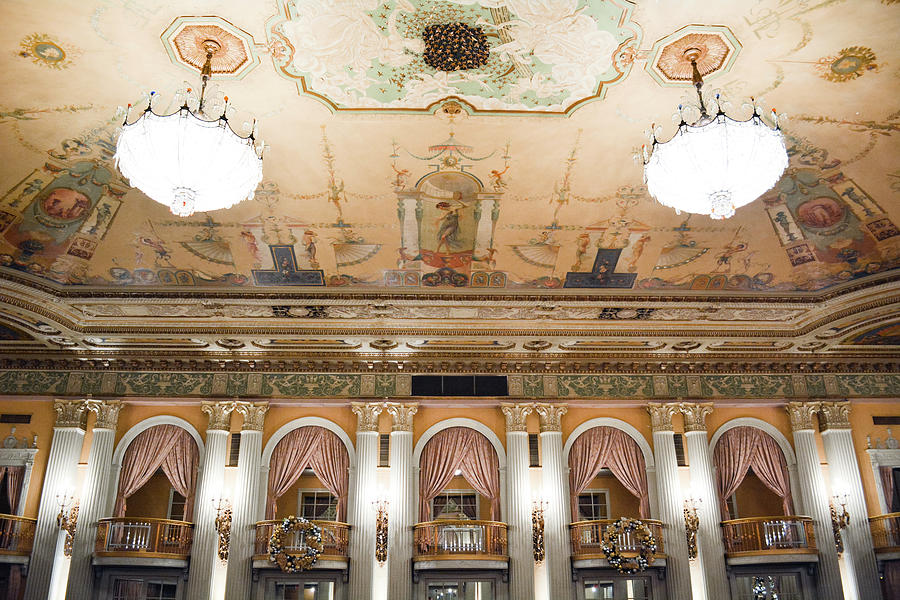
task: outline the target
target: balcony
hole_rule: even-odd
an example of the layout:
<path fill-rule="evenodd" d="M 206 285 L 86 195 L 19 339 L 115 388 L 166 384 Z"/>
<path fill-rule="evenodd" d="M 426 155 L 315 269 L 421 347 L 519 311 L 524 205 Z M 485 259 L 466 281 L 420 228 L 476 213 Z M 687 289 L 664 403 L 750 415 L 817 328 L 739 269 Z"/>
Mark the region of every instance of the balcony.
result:
<path fill-rule="evenodd" d="M 5 514 L 0 514 L 0 562 L 4 562 L 24 564 L 28 562 L 33 545 L 36 519 L 28 518 Z"/>
<path fill-rule="evenodd" d="M 471 520 L 441 520 L 416 524 L 414 530 L 414 569 L 449 568 L 506 569 L 508 565 L 507 538 L 507 525 L 503 522 Z"/>
<path fill-rule="evenodd" d="M 900 559 L 900 513 L 890 513 L 869 518 L 870 527 L 875 551 L 879 559 L 887 560 Z"/>
<path fill-rule="evenodd" d="M 729 564 L 756 564 L 770 562 L 776 558 L 780 562 L 817 562 L 817 550 L 812 518 L 803 516 L 774 516 L 731 520 L 721 522 L 726 556 Z"/>
<path fill-rule="evenodd" d="M 153 518 L 121 517 L 99 519 L 94 556 L 94 564 L 104 565 L 119 564 L 185 567 L 191 550 L 194 524 L 188 522 Z"/>
<path fill-rule="evenodd" d="M 600 568 L 608 566 L 605 555 L 601 548 L 602 537 L 606 527 L 614 522 L 613 520 L 587 520 L 569 524 L 573 564 L 575 568 Z M 654 566 L 664 566 L 666 556 L 664 546 L 663 526 L 662 522 L 654 520 L 643 520 L 655 538 L 657 543 Z M 618 545 L 622 555 L 628 558 L 637 556 L 640 547 L 632 533 L 627 532 L 619 536 Z"/>
<path fill-rule="evenodd" d="M 324 549 L 313 569 L 335 569 L 346 570 L 348 565 L 348 551 L 350 532 L 350 526 L 345 523 L 331 521 L 311 520 L 322 529 Z M 254 568 L 279 568 L 269 560 L 269 540 L 272 534 L 274 526 L 282 524 L 282 520 L 267 520 L 256 523 L 256 535 L 253 562 Z M 305 554 L 307 548 L 303 535 L 299 532 L 292 532 L 285 540 L 284 546 L 286 551 L 291 554 Z"/>

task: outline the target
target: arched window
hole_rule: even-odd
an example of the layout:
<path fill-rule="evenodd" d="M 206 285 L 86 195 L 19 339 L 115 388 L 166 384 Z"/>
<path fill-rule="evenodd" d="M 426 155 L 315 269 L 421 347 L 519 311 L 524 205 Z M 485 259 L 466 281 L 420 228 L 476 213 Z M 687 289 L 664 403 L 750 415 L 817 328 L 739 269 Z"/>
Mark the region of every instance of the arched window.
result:
<path fill-rule="evenodd" d="M 788 466 L 786 459 L 776 440 L 766 432 L 751 426 L 739 426 L 727 430 L 718 440 L 713 451 L 713 458 L 716 469 L 716 480 L 722 517 L 726 520 L 732 518 L 729 502 L 745 481 L 751 486 L 760 481 L 764 487 L 762 491 L 769 490 L 781 499 L 781 509 L 785 515 L 792 515 L 793 507 Z M 755 492 L 754 504 L 764 507 L 764 495 Z M 754 477 L 747 482 L 748 474 L 752 471 Z M 773 512 L 769 509 L 762 512 Z"/>

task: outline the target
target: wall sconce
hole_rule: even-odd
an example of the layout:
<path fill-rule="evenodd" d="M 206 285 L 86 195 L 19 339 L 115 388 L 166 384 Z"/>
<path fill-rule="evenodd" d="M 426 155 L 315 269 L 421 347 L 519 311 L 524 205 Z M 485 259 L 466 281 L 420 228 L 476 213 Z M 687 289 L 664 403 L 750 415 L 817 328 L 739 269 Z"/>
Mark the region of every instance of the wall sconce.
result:
<path fill-rule="evenodd" d="M 849 499 L 848 494 L 840 494 L 832 497 L 830 505 L 830 510 L 834 540 L 836 550 L 839 555 L 844 551 L 844 546 L 841 531 L 849 525 L 850 521 L 850 516 L 846 508 L 846 505 Z M 836 507 L 840 505 L 840 510 Z"/>
<path fill-rule="evenodd" d="M 535 563 L 539 564 L 543 562 L 545 558 L 544 527 L 544 512 L 547 505 L 546 501 L 542 499 L 537 499 L 532 501 L 532 529 L 533 555 Z"/>
<path fill-rule="evenodd" d="M 60 507 L 60 510 L 57 516 L 57 521 L 58 527 L 66 532 L 66 537 L 64 545 L 64 555 L 69 558 L 72 556 L 74 537 L 76 531 L 79 508 L 79 504 L 73 493 L 67 490 L 57 494 L 56 499 Z"/>
<path fill-rule="evenodd" d="M 218 544 L 217 551 L 220 561 L 224 562 L 228 561 L 231 529 L 233 515 L 231 503 L 227 498 L 220 497 L 210 499 L 216 512 L 215 526 L 218 536 Z"/>
<path fill-rule="evenodd" d="M 699 518 L 697 514 L 703 499 L 692 497 L 684 499 L 684 517 L 687 545 L 688 547 L 689 559 L 696 559 L 698 555 L 697 536 L 697 532 L 699 528 Z"/>
<path fill-rule="evenodd" d="M 388 512 L 389 500 L 380 498 L 372 502 L 376 512 L 375 551 L 375 558 L 381 566 L 386 562 L 388 553 Z"/>

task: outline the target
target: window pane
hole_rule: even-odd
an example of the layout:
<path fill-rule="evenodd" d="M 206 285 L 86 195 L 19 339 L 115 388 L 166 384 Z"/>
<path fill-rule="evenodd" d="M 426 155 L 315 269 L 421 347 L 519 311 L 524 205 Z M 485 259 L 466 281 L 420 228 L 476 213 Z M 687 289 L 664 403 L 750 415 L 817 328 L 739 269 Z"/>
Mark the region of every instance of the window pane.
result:
<path fill-rule="evenodd" d="M 645 579 L 629 579 L 625 581 L 625 600 L 650 600 L 650 595 L 649 582 Z"/>
<path fill-rule="evenodd" d="M 427 590 L 427 600 L 460 600 L 459 593 L 459 584 L 456 582 L 437 582 L 433 583 L 429 583 Z"/>
<path fill-rule="evenodd" d="M 584 587 L 585 600 L 614 600 L 614 583 L 611 581 L 585 580 Z"/>

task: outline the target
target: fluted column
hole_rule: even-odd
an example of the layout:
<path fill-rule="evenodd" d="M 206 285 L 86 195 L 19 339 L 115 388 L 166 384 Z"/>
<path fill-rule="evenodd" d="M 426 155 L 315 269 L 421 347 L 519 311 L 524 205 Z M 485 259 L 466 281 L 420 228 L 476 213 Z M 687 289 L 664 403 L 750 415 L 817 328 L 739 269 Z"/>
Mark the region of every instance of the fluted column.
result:
<path fill-rule="evenodd" d="M 212 499 L 220 495 L 223 483 L 227 456 L 231 417 L 235 402 L 222 401 L 220 402 L 204 402 L 201 406 L 201 410 L 209 415 L 209 423 L 206 434 L 206 443 L 193 510 L 194 532 L 187 589 L 185 597 L 198 600 L 209 600 L 217 555 L 218 538 L 214 523 L 216 516 Z"/>
<path fill-rule="evenodd" d="M 789 402 L 786 408 L 790 416 L 795 449 L 797 456 L 799 483 L 805 506 L 805 512 L 813 518 L 816 541 L 819 552 L 818 572 L 819 582 L 817 588 L 820 600 L 840 600 L 844 598 L 837 555 L 834 543 L 831 524 L 830 507 L 816 445 L 813 417 L 820 407 L 818 402 Z"/>
<path fill-rule="evenodd" d="M 528 438 L 526 418 L 535 408 L 530 404 L 501 404 L 501 410 L 506 418 L 507 486 L 507 511 L 509 566 L 510 575 L 509 586 L 510 598 L 529 600 L 534 599 L 534 562 L 532 544 L 531 508 L 532 496 L 530 487 Z"/>
<path fill-rule="evenodd" d="M 544 515 L 545 527 L 545 559 L 548 577 L 548 598 L 563 600 L 573 598 L 573 591 L 570 568 L 570 556 L 571 552 L 569 536 L 570 510 L 569 488 L 567 477 L 567 468 L 564 457 L 560 419 L 567 411 L 567 406 L 559 404 L 536 404 L 535 409 L 539 416 L 542 454 L 542 485 L 544 498 L 547 502 Z"/>
<path fill-rule="evenodd" d="M 260 480 L 259 469 L 261 460 L 262 434 L 268 406 L 267 402 L 252 403 L 246 402 L 236 402 L 235 409 L 243 417 L 233 504 L 232 523 L 226 579 L 225 600 L 244 600 L 250 597 L 252 582 L 252 557 L 254 553 L 256 517 L 258 510 Z"/>
<path fill-rule="evenodd" d="M 349 547 L 350 565 L 349 600 L 371 600 L 374 556 L 375 514 L 372 503 L 377 493 L 378 417 L 385 406 L 381 403 L 352 403 L 351 408 L 358 418 L 358 426 L 356 438 L 357 467 L 353 485 L 354 499 L 351 503 L 351 535 Z"/>
<path fill-rule="evenodd" d="M 656 463 L 659 515 L 666 532 L 665 544 L 666 552 L 666 579 L 669 598 L 690 599 L 692 594 L 689 559 L 687 549 L 683 511 L 683 494 L 681 490 L 674 444 L 674 434 L 671 416 L 680 409 L 676 404 L 650 403 L 648 407 L 651 417 L 654 458 Z"/>
<path fill-rule="evenodd" d="M 407 404 L 389 403 L 385 406 L 392 418 L 393 423 L 390 438 L 390 487 L 388 560 L 389 566 L 388 598 L 392 600 L 412 600 L 412 567 L 413 527 L 415 523 L 414 482 L 412 459 L 413 416 L 417 411 L 417 404 Z"/>
<path fill-rule="evenodd" d="M 699 524 L 698 535 L 698 559 L 701 567 L 694 573 L 702 575 L 707 598 L 714 600 L 728 600 L 730 593 L 724 557 L 724 546 L 720 524 L 721 518 L 717 493 L 713 473 L 712 457 L 709 451 L 708 437 L 705 419 L 713 410 L 713 403 L 682 403 L 679 408 L 684 415 L 685 433 L 690 464 L 690 480 L 693 491 L 702 502 L 698 509 Z"/>
<path fill-rule="evenodd" d="M 66 600 L 79 600 L 92 597 L 93 579 L 91 561 L 99 519 L 109 515 L 103 515 L 110 495 L 109 482 L 118 416 L 123 404 L 116 400 L 103 401 L 89 400 L 85 402 L 86 408 L 96 413 L 97 417 L 92 430 L 92 438 L 85 480 L 82 488 L 78 524 L 75 534 L 66 594 Z"/>
<path fill-rule="evenodd" d="M 846 508 L 850 517 L 849 524 L 841 533 L 844 544 L 845 575 L 848 579 L 845 586 L 846 595 L 854 600 L 881 600 L 882 594 L 869 524 L 867 518 L 868 513 L 863 492 L 860 473 L 852 437 L 849 419 L 850 402 L 823 402 L 820 407 L 820 420 L 824 419 L 825 429 L 822 434 L 831 482 L 831 489 L 834 494 L 847 494 Z"/>
<path fill-rule="evenodd" d="M 53 402 L 57 415 L 43 483 L 33 545 L 28 571 L 24 600 L 45 600 L 49 597 L 55 561 L 63 561 L 63 556 L 59 549 L 60 531 L 56 519 L 60 509 L 56 495 L 73 490 L 83 442 L 85 422 L 85 402 L 78 400 L 61 400 Z"/>

